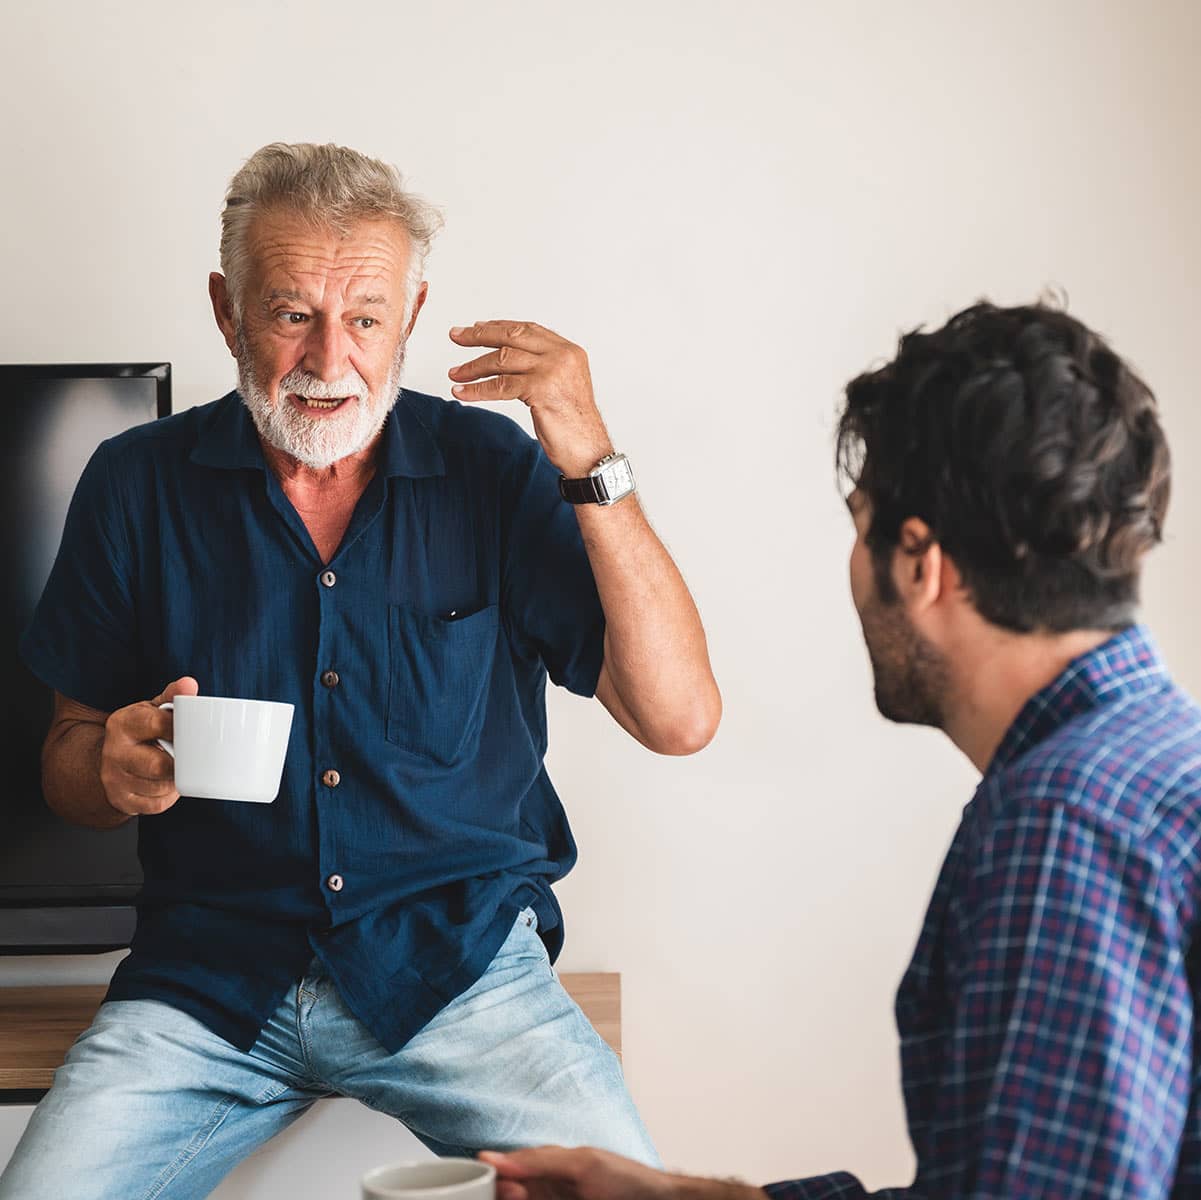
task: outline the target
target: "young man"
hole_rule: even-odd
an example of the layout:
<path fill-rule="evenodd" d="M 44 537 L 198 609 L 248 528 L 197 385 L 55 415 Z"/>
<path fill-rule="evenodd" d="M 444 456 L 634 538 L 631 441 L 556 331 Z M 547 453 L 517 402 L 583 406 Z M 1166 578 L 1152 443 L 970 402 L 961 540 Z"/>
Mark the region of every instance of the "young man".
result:
<path fill-rule="evenodd" d="M 951 847 L 897 1003 L 904 1088 L 918 1171 L 911 1186 L 878 1193 L 893 1198 L 1177 1198 L 1201 1196 L 1201 1057 L 1192 1037 L 1201 979 L 1196 937 L 1201 896 L 1201 710 L 1172 683 L 1148 631 L 1135 623 L 1141 559 L 1160 540 L 1169 492 L 1169 456 L 1151 392 L 1099 337 L 1061 311 L 979 305 L 960 313 L 938 332 L 903 337 L 895 362 L 850 383 L 837 441 L 857 534 L 850 565 L 852 591 L 873 667 L 877 704 L 886 718 L 941 728 L 983 774 Z M 505 1181 L 500 1197 L 763 1197 L 743 1185 L 668 1176 L 602 1152 L 550 1149 L 491 1156 Z M 839 1173 L 768 1186 L 768 1194 L 798 1200 L 866 1195 L 853 1175 Z"/>

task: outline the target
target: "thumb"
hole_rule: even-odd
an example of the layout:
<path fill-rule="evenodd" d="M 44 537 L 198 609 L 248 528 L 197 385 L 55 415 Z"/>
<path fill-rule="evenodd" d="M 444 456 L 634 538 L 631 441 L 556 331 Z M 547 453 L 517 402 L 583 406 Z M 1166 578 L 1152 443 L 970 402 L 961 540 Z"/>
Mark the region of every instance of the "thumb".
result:
<path fill-rule="evenodd" d="M 494 1166 L 501 1178 L 520 1179 L 526 1178 L 535 1173 L 530 1167 L 512 1154 L 508 1154 L 492 1151 L 482 1151 L 477 1154 L 479 1159 Z"/>
<path fill-rule="evenodd" d="M 500 1176 L 511 1180 L 546 1179 L 552 1178 L 573 1181 L 583 1172 L 590 1152 L 556 1146 L 545 1146 L 537 1148 L 526 1148 L 502 1153 L 491 1151 L 482 1151 L 477 1157 L 492 1164 Z"/>
<path fill-rule="evenodd" d="M 198 694 L 199 690 L 198 680 L 189 676 L 184 676 L 168 684 L 160 695 L 154 698 L 150 703 L 157 705 L 173 700 L 176 696 L 183 695 L 193 696 Z"/>

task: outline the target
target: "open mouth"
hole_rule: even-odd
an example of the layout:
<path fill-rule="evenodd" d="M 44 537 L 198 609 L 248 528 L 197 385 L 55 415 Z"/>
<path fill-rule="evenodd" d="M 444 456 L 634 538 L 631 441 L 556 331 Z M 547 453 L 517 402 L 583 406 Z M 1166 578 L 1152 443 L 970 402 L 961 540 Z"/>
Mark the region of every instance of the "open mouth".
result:
<path fill-rule="evenodd" d="M 319 399 L 306 397 L 296 393 L 290 393 L 288 399 L 296 407 L 309 414 L 327 414 L 335 412 L 350 400 L 354 398 L 349 396 Z"/>

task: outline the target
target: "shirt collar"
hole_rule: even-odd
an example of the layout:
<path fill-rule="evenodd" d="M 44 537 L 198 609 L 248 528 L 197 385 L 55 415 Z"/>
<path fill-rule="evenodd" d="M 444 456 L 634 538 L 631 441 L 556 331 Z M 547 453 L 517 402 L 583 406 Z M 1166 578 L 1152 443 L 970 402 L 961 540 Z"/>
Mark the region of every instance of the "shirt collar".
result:
<path fill-rule="evenodd" d="M 1168 682 L 1167 668 L 1148 629 L 1141 625 L 1132 625 L 1089 652 L 1076 659 L 1050 684 L 1034 695 L 1023 707 L 1003 738 L 986 772 L 990 774 L 1003 768 L 1077 716 L 1122 698 L 1165 686 Z"/>
<path fill-rule="evenodd" d="M 404 476 L 415 478 L 445 475 L 445 464 L 433 432 L 418 413 L 406 388 L 402 389 L 395 405 L 386 418 L 379 448 L 378 474 L 385 477 Z M 198 437 L 189 458 L 196 463 L 220 469 L 256 468 L 265 471 L 266 465 L 257 431 L 240 394 L 234 390 L 218 401 Z"/>

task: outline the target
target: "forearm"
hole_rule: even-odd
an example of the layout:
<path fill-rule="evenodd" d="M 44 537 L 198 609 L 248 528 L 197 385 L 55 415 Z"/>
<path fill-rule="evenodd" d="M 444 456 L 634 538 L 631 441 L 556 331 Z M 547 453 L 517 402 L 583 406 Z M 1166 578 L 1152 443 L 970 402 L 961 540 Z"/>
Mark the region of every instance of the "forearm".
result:
<path fill-rule="evenodd" d="M 691 753 L 709 742 L 720 718 L 720 696 L 710 668 L 704 633 L 699 616 L 680 574 L 643 515 L 635 496 L 611 506 L 580 505 L 577 515 L 606 619 L 605 660 L 596 694 L 624 728 L 650 748 L 663 753 Z M 449 331 L 456 345 L 496 349 L 450 370 L 455 398 L 465 402 L 517 398 L 531 409 L 535 434 L 549 462 L 568 479 L 581 479 L 614 450 L 595 400 L 587 356 L 583 349 L 542 326 L 530 322 L 487 321 Z"/>
<path fill-rule="evenodd" d="M 710 664 L 705 634 L 698 612 L 680 572 L 645 517 L 635 495 L 607 508 L 581 504 L 576 512 L 606 618 L 604 672 L 624 712 L 614 714 L 641 742 L 662 753 L 690 753 L 701 748 L 712 738 L 721 715 L 721 698 Z"/>
<path fill-rule="evenodd" d="M 105 737 L 105 727 L 88 721 L 69 721 L 56 724 L 47 739 L 42 752 L 42 780 L 44 797 L 50 809 L 68 822 L 98 829 L 114 828 L 129 820 L 129 816 L 113 808 L 107 798 L 100 776 L 101 752 Z"/>

